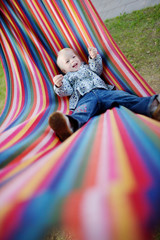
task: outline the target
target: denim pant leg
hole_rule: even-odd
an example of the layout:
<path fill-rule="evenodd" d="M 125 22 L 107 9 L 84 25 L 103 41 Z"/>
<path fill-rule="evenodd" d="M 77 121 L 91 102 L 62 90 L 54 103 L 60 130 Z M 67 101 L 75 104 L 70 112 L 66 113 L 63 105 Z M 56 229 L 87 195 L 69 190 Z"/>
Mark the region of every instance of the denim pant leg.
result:
<path fill-rule="evenodd" d="M 99 110 L 98 101 L 97 96 L 92 92 L 94 91 L 90 91 L 90 92 L 85 94 L 85 95 L 81 97 L 77 105 L 75 110 L 74 111 L 71 115 L 68 115 L 70 121 L 73 126 L 74 124 L 74 131 L 75 131 L 79 128 L 83 126 L 90 118 L 98 114 Z"/>
<path fill-rule="evenodd" d="M 99 89 L 97 93 L 99 97 L 100 99 L 101 97 L 102 111 L 102 112 L 106 111 L 106 110 L 119 105 L 123 106 L 136 113 L 142 114 L 147 116 L 151 117 L 150 108 L 151 104 L 155 98 L 156 96 L 157 95 L 146 97 L 139 97 L 137 96 L 124 91 L 119 90 L 115 90 L 111 91 L 110 90 L 106 91 L 102 89 Z"/>
<path fill-rule="evenodd" d="M 139 97 L 137 96 L 124 91 L 118 90 L 93 89 L 92 91 L 86 94 L 80 99 L 76 108 L 72 114 L 72 115 L 68 116 L 71 122 L 75 127 L 74 126 L 74 131 L 75 131 L 82 126 L 92 117 L 96 115 L 104 112 L 107 110 L 119 105 L 123 106 L 136 113 L 145 115 L 151 117 L 152 117 L 150 111 L 150 107 L 153 101 L 156 97 L 158 95 L 155 95 L 147 97 Z"/>

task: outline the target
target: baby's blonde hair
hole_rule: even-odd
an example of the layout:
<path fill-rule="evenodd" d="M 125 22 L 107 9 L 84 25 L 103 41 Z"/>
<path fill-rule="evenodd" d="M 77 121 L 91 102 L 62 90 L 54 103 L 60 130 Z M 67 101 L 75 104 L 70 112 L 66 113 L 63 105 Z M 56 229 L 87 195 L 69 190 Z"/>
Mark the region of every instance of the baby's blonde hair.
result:
<path fill-rule="evenodd" d="M 79 57 L 78 53 L 73 49 L 71 48 L 65 48 L 61 49 L 58 53 L 57 58 L 57 64 L 58 66 L 61 70 L 63 73 L 63 70 L 61 66 L 61 56 L 63 56 L 65 52 L 73 50 L 72 51 Z"/>

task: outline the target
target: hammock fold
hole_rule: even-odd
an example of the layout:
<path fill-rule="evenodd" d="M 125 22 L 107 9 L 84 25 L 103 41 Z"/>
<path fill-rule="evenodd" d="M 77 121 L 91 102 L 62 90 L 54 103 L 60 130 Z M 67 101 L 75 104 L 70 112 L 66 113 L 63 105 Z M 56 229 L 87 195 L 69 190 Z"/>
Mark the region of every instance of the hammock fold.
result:
<path fill-rule="evenodd" d="M 78 240 L 150 240 L 155 226 L 159 224 L 160 218 L 160 131 L 160 126 L 159 122 L 144 116 L 136 114 L 123 107 L 117 107 L 91 119 L 80 129 L 64 142 L 60 142 L 53 131 L 48 127 L 48 119 L 51 113 L 58 110 L 66 114 L 70 114 L 68 98 L 60 98 L 53 91 L 53 77 L 60 72 L 56 64 L 56 57 L 59 50 L 65 47 L 74 48 L 85 62 L 87 62 L 87 46 L 95 46 L 102 57 L 104 67 L 102 77 L 107 83 L 115 85 L 119 89 L 141 96 L 149 96 L 155 93 L 129 62 L 114 41 L 90 0 L 61 0 L 57 1 L 45 0 L 38 1 L 28 0 L 5 0 L 0 3 L 1 9 L 1 60 L 5 74 L 6 86 L 6 102 L 0 118 L 0 239 L 7 240 L 28 240 L 43 239 L 45 233 L 51 228 L 67 229 L 72 238 Z"/>

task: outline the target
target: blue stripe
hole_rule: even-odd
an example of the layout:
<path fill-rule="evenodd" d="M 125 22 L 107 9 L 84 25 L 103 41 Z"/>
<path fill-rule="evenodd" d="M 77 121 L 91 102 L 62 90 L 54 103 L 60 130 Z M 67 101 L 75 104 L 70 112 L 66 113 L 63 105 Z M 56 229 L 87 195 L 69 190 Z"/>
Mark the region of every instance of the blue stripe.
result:
<path fill-rule="evenodd" d="M 154 175 L 160 182 L 160 160 L 159 162 L 160 156 L 160 143 L 159 139 L 154 133 L 154 132 L 149 129 L 148 126 L 145 126 L 144 122 L 135 116 L 134 113 L 123 107 L 121 107 L 118 111 L 122 120 L 123 123 L 127 131 L 127 132 L 134 143 L 135 147 L 139 153 L 143 160 L 145 165 L 147 166 L 149 171 L 154 173 Z M 150 132 L 150 134 L 147 133 Z"/>

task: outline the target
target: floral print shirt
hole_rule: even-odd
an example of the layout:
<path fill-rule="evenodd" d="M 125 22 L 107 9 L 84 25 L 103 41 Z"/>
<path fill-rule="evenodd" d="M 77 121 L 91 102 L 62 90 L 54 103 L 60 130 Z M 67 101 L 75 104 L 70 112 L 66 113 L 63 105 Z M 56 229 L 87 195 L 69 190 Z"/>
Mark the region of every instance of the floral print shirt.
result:
<path fill-rule="evenodd" d="M 70 96 L 69 102 L 69 106 L 70 110 L 74 110 L 76 107 L 80 97 L 89 92 L 93 89 L 98 88 L 102 88 L 108 90 L 108 89 L 112 89 L 115 87 L 105 83 L 99 76 L 100 75 L 101 75 L 103 69 L 102 60 L 101 56 L 98 54 L 95 59 L 93 59 L 89 58 L 89 64 L 82 63 L 79 70 L 75 72 L 68 72 L 68 73 L 64 75 L 63 82 L 62 86 L 58 88 L 54 84 L 54 89 L 55 93 L 61 97 L 68 96 Z"/>

